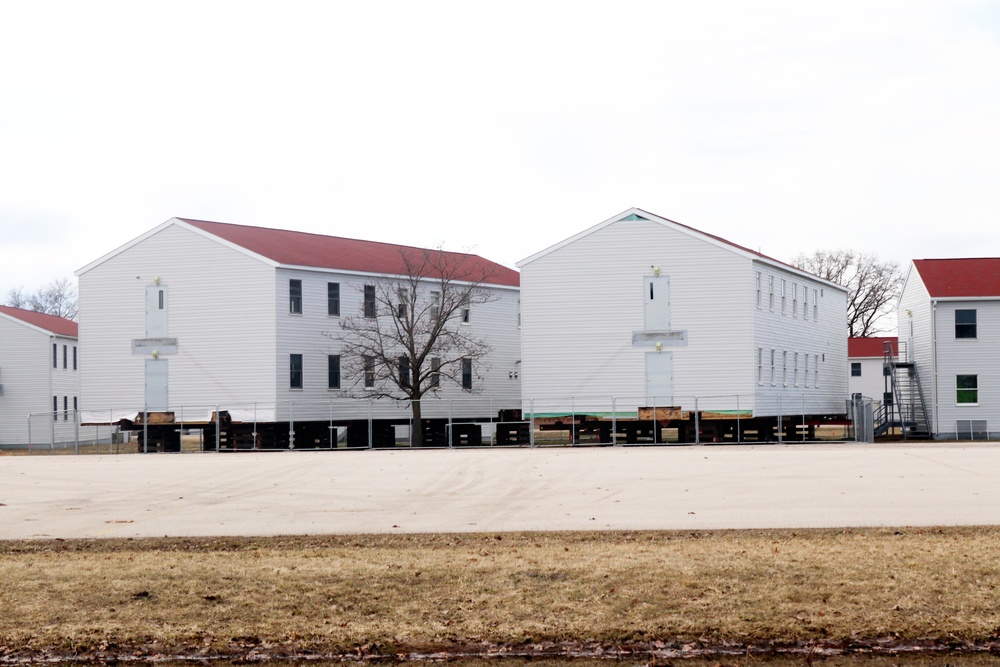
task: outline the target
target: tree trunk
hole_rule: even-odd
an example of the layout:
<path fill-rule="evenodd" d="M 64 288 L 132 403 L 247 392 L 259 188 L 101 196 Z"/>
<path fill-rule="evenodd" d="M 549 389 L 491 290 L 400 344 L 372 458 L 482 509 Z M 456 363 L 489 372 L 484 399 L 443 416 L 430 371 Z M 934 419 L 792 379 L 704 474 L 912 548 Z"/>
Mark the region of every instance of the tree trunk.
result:
<path fill-rule="evenodd" d="M 415 399 L 411 397 L 412 418 L 411 435 L 411 447 L 418 448 L 423 446 L 423 435 L 421 411 L 421 402 L 419 398 Z"/>

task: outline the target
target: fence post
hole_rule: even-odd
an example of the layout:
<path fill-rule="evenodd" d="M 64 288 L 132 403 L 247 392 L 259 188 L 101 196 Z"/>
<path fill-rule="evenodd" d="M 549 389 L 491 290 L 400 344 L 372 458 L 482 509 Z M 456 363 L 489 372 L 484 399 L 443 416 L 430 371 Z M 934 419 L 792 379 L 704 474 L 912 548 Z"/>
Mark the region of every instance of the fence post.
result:
<path fill-rule="evenodd" d="M 372 410 L 373 404 L 372 399 L 368 399 L 368 419 L 367 423 L 368 439 L 368 448 L 369 450 L 373 449 L 373 434 L 372 429 L 373 425 L 372 414 Z"/>
<path fill-rule="evenodd" d="M 737 426 L 735 442 L 738 444 L 741 442 L 741 423 L 740 400 L 740 396 L 738 393 L 736 396 Z"/>
<path fill-rule="evenodd" d="M 215 450 L 217 453 L 221 451 L 221 438 L 220 434 L 221 430 L 221 417 L 220 406 L 216 404 L 215 417 L 216 422 L 215 431 Z"/>
<path fill-rule="evenodd" d="M 449 399 L 448 406 L 448 422 L 447 426 L 448 440 L 448 448 L 453 448 L 453 439 L 452 434 L 453 430 L 452 415 L 452 411 L 453 399 Z"/>
<path fill-rule="evenodd" d="M 148 406 L 144 402 L 143 417 L 143 453 L 148 453 Z"/>
<path fill-rule="evenodd" d="M 257 417 L 257 404 L 258 403 L 254 402 L 254 406 L 253 429 L 252 433 L 253 441 L 253 449 L 255 450 L 259 449 L 258 444 Z"/>
<path fill-rule="evenodd" d="M 28 419 L 28 455 L 31 456 L 32 446 L 32 438 L 31 434 L 32 420 L 32 416 L 29 412 Z"/>
<path fill-rule="evenodd" d="M 295 447 L 294 422 L 294 401 L 289 401 L 289 449 L 294 451 Z"/>
<path fill-rule="evenodd" d="M 805 396 L 802 396 L 802 431 L 801 440 L 805 441 L 807 437 L 808 430 L 806 426 L 806 417 Z"/>
<path fill-rule="evenodd" d="M 576 444 L 575 421 L 575 397 L 571 397 L 571 426 L 570 441 L 570 445 Z"/>
<path fill-rule="evenodd" d="M 76 409 L 74 409 L 74 419 L 75 441 L 75 455 L 79 455 L 80 437 L 80 426 L 79 411 Z"/>
<path fill-rule="evenodd" d="M 652 418 L 652 425 L 653 445 L 657 444 L 658 421 L 657 420 L 657 398 L 654 393 L 652 404 L 653 402 L 652 409 L 653 413 Z"/>
<path fill-rule="evenodd" d="M 612 396 L 612 445 L 617 447 L 617 428 L 616 424 L 617 420 L 616 403 L 616 397 Z"/>
<path fill-rule="evenodd" d="M 330 449 L 335 448 L 336 443 L 335 441 L 336 439 L 334 435 L 335 428 L 332 423 L 333 419 L 334 407 L 332 399 L 329 403 L 329 412 L 328 429 L 329 445 Z"/>
<path fill-rule="evenodd" d="M 777 420 L 778 440 L 779 444 L 783 443 L 783 420 L 782 397 L 780 393 L 776 394 L 777 400 Z"/>
<path fill-rule="evenodd" d="M 529 446 L 533 448 L 535 447 L 535 418 L 534 399 L 532 398 L 529 403 L 531 411 L 530 425 L 529 438 Z"/>
<path fill-rule="evenodd" d="M 695 444 L 700 445 L 700 424 L 699 401 L 699 397 L 696 396 L 694 401 L 695 413 Z"/>

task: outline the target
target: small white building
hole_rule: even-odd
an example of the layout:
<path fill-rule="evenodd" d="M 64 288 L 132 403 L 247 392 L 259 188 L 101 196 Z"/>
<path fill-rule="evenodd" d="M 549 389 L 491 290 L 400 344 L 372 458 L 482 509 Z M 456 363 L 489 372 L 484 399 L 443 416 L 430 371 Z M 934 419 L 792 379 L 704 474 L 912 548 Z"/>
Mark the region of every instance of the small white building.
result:
<path fill-rule="evenodd" d="M 848 360 L 850 367 L 849 391 L 852 396 L 859 393 L 873 400 L 876 410 L 883 402 L 885 393 L 889 390 L 885 368 L 887 355 L 890 361 L 898 358 L 899 353 L 897 337 L 853 337 L 848 340 Z"/>
<path fill-rule="evenodd" d="M 64 318 L 6 306 L 0 306 L 0 414 L 0 446 L 52 445 L 75 442 L 76 432 L 76 412 L 79 400 L 79 360 L 77 323 Z"/>
<path fill-rule="evenodd" d="M 962 258 L 958 259 L 920 259 L 912 261 L 905 277 L 897 308 L 899 339 L 916 374 L 931 436 L 938 439 L 974 439 L 996 437 L 1000 432 L 1000 258 Z"/>
<path fill-rule="evenodd" d="M 395 401 L 358 400 L 365 395 L 362 381 L 343 372 L 339 337 L 342 316 L 363 314 L 368 288 L 387 277 L 406 275 L 403 254 L 424 252 L 417 248 L 285 230 L 173 218 L 79 270 L 80 338 L 88 351 L 81 373 L 84 419 L 106 422 L 136 416 L 137 411 L 170 411 L 176 420 L 209 419 L 216 409 L 228 412 L 234 420 L 264 422 L 358 418 L 407 417 L 408 407 Z M 474 255 L 444 253 L 452 260 L 465 262 L 472 274 L 483 275 L 492 298 L 465 315 L 462 324 L 471 334 L 488 340 L 493 352 L 473 369 L 482 390 L 474 397 L 468 387 L 446 382 L 424 402 L 424 417 L 447 415 L 450 408 L 469 411 L 462 401 L 478 400 L 476 411 L 519 406 L 518 272 Z M 433 288 L 433 276 L 428 277 L 428 295 Z"/>
<path fill-rule="evenodd" d="M 844 415 L 848 396 L 846 289 L 732 242 L 642 210 L 633 208 L 520 261 L 522 310 L 522 388 L 525 410 L 537 415 L 579 413 L 608 414 L 612 407 L 619 416 L 635 414 L 639 407 L 674 406 L 686 410 L 753 417 L 803 415 Z"/>

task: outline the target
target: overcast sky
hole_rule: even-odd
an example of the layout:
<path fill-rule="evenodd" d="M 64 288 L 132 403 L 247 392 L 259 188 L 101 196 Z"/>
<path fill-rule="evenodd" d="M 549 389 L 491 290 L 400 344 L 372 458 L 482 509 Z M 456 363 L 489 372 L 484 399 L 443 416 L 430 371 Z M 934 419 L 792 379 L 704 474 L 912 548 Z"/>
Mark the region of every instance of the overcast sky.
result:
<path fill-rule="evenodd" d="M 634 205 L 787 261 L 802 252 L 842 247 L 877 251 L 885 259 L 1000 255 L 1000 2 L 906 0 L 901 2 L 512 1 L 186 2 L 0 0 L 0 303 L 15 286 L 31 290 L 63 277 L 175 215 L 473 252 L 509 265 Z"/>

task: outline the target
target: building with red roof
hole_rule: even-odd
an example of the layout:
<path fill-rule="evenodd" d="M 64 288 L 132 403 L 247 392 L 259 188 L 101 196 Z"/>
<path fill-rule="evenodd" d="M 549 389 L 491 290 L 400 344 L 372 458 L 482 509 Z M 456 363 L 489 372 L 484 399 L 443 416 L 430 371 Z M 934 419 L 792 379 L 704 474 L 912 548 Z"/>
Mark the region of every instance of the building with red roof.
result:
<path fill-rule="evenodd" d="M 986 439 L 1000 434 L 1000 258 L 913 259 L 906 275 L 897 308 L 900 345 L 917 378 L 926 409 L 931 434 L 937 439 Z"/>
<path fill-rule="evenodd" d="M 889 389 L 884 369 L 886 358 L 893 359 L 898 358 L 898 338 L 893 337 L 853 337 L 848 339 L 848 360 L 850 367 L 849 390 L 852 395 L 860 393 L 863 397 L 872 398 L 877 408 L 884 400 L 884 395 Z"/>
<path fill-rule="evenodd" d="M 425 415 L 445 414 L 459 402 L 492 401 L 494 409 L 519 406 L 519 276 L 516 271 L 476 255 L 295 231 L 180 218 L 173 218 L 79 269 L 80 339 L 88 353 L 82 372 L 83 413 L 91 419 L 132 418 L 145 409 L 204 421 L 221 409 L 242 422 L 301 422 L 328 418 L 407 417 L 407 406 L 387 399 L 370 404 L 364 378 L 342 356 L 341 323 L 348 317 L 365 315 L 370 296 L 410 274 L 418 278 L 407 298 L 419 305 L 434 299 L 443 277 L 459 283 L 479 285 L 486 297 L 462 311 L 462 331 L 489 342 L 490 355 L 469 372 L 476 378 L 476 390 L 445 380 L 425 403 Z"/>
<path fill-rule="evenodd" d="M 78 323 L 63 318 L 8 306 L 0 306 L 0 446 L 7 447 L 57 445 L 74 442 L 79 391 Z"/>

